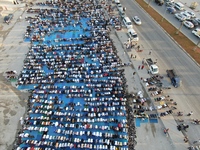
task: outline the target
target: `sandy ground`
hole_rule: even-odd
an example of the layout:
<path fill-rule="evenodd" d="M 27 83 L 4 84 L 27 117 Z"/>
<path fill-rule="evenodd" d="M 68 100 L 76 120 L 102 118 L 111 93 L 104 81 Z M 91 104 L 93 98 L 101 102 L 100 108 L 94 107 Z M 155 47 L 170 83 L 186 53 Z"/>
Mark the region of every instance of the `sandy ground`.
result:
<path fill-rule="evenodd" d="M 15 139 L 17 131 L 20 129 L 19 122 L 20 117 L 24 116 L 26 108 L 26 104 L 28 97 L 29 93 L 25 91 L 21 92 L 17 90 L 15 86 L 16 82 L 9 82 L 5 77 L 5 71 L 16 70 L 18 75 L 22 69 L 23 65 L 23 61 L 28 50 L 29 43 L 23 42 L 23 33 L 25 32 L 27 24 L 25 21 L 25 9 L 26 11 L 25 2 L 18 5 L 13 5 L 12 3 L 1 1 L 0 8 L 0 65 L 0 121 L 0 127 L 1 125 L 0 132 L 0 150 L 11 150 L 13 146 Z M 15 15 L 14 16 L 9 25 L 3 22 L 4 16 L 11 13 Z M 20 14 L 22 17 L 22 19 L 19 19 Z"/>

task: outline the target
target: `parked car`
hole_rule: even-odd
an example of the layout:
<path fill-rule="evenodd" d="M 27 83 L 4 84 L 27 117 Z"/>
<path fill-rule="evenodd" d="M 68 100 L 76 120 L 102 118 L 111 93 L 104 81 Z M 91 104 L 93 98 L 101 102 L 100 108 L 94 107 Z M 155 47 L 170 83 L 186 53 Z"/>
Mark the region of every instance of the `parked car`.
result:
<path fill-rule="evenodd" d="M 131 40 L 136 42 L 139 41 L 139 38 L 136 32 L 133 28 L 128 29 L 128 33 L 127 31 L 129 38 L 130 36 Z"/>
<path fill-rule="evenodd" d="M 174 5 L 175 7 L 174 2 L 167 2 L 165 5 L 169 7 L 174 7 Z"/>
<path fill-rule="evenodd" d="M 135 24 L 140 25 L 142 24 L 141 20 L 138 16 L 134 16 L 132 19 Z"/>
<path fill-rule="evenodd" d="M 188 21 L 184 21 L 183 23 L 185 27 L 186 27 L 190 29 L 194 28 L 194 26 L 192 22 Z"/>
<path fill-rule="evenodd" d="M 167 7 L 166 10 L 171 14 L 172 14 L 176 13 L 176 9 L 173 7 Z"/>
<path fill-rule="evenodd" d="M 119 10 L 123 9 L 122 5 L 121 4 L 117 4 L 117 9 Z"/>
<path fill-rule="evenodd" d="M 166 4 L 167 2 L 171 2 L 171 3 L 175 1 L 173 0 L 165 0 Z"/>
<path fill-rule="evenodd" d="M 123 8 L 121 9 L 119 9 L 119 15 L 122 17 L 120 18 L 124 18 L 126 15 L 124 11 L 123 12 Z"/>
<path fill-rule="evenodd" d="M 193 18 L 196 16 L 194 12 L 192 11 L 190 11 L 186 10 L 185 12 L 191 16 Z"/>
<path fill-rule="evenodd" d="M 192 33 L 199 38 L 200 38 L 200 29 L 198 28 L 197 28 L 193 30 Z"/>
<path fill-rule="evenodd" d="M 184 5 L 183 4 L 179 2 L 175 2 L 175 8 L 181 11 L 184 10 Z"/>
<path fill-rule="evenodd" d="M 197 20 L 195 19 L 189 19 L 191 20 L 187 20 L 193 23 L 195 25 L 193 26 L 198 26 L 199 24 Z"/>
<path fill-rule="evenodd" d="M 193 20 L 196 20 L 200 25 L 200 18 L 196 18 Z"/>
<path fill-rule="evenodd" d="M 185 12 L 181 12 L 179 13 L 186 17 L 186 18 L 188 21 L 191 17 L 191 15 L 184 11 Z"/>
<path fill-rule="evenodd" d="M 115 0 L 116 5 L 117 4 L 120 4 L 120 0 Z"/>
<path fill-rule="evenodd" d="M 164 4 L 164 0 L 155 0 L 155 3 L 159 5 L 160 6 L 162 6 Z"/>
<path fill-rule="evenodd" d="M 186 20 L 186 17 L 179 13 L 176 13 L 175 16 L 179 21 L 183 21 Z"/>

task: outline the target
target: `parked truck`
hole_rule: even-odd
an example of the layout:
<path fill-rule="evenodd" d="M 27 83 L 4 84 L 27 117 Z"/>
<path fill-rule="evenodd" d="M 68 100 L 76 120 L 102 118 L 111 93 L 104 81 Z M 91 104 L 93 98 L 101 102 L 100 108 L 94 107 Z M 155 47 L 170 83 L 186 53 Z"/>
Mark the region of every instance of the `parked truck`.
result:
<path fill-rule="evenodd" d="M 180 77 L 176 75 L 175 71 L 172 69 L 170 70 L 165 71 L 167 72 L 167 76 L 170 78 L 172 85 L 176 88 L 180 86 Z"/>
<path fill-rule="evenodd" d="M 146 58 L 146 63 L 149 68 L 149 72 L 152 74 L 158 74 L 159 73 L 159 69 L 157 65 L 156 66 L 155 62 L 152 62 L 154 61 L 150 58 L 148 58 L 147 60 Z"/>

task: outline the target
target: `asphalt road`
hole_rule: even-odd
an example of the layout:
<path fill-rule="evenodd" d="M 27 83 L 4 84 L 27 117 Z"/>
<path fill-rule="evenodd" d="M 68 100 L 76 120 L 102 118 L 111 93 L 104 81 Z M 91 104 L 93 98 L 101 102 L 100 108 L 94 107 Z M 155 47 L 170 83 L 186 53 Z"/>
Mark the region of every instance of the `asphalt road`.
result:
<path fill-rule="evenodd" d="M 181 28 L 181 32 L 186 36 L 193 42 L 196 44 L 198 43 L 200 39 L 192 34 L 192 30 L 196 28 L 190 29 L 189 29 L 184 26 L 181 27 L 181 23 L 182 22 L 178 21 L 177 17 L 176 19 L 174 14 L 171 14 L 167 11 L 166 10 L 167 6 L 166 8 L 165 3 L 163 6 L 159 6 L 152 0 L 150 4 L 151 7 L 155 9 L 153 10 L 155 10 L 167 20 L 178 29 Z M 186 11 L 187 10 L 192 10 L 189 7 L 185 6 Z M 200 18 L 200 14 L 199 13 L 195 13 L 198 18 Z M 182 11 L 180 11 L 175 12 L 178 13 Z M 174 1 L 177 2 L 179 1 Z"/>
<path fill-rule="evenodd" d="M 129 0 L 121 1 L 122 5 L 126 8 L 126 12 L 127 16 L 131 17 L 134 15 L 138 15 L 141 19 L 143 23 L 141 26 L 132 26 L 137 32 L 140 38 L 140 42 L 139 43 L 145 52 L 139 54 L 141 58 L 148 57 L 145 53 L 147 53 L 151 50 L 153 55 L 151 57 L 158 58 L 158 65 L 160 70 L 160 74 L 166 76 L 166 69 L 175 69 L 178 75 L 181 77 L 182 83 L 181 87 L 177 88 L 173 88 L 166 93 L 170 95 L 178 104 L 178 109 L 184 112 L 184 116 L 181 118 L 185 119 L 185 123 L 190 125 L 187 135 L 190 139 L 192 141 L 199 139 L 200 129 L 198 125 L 193 125 L 190 123 L 192 118 L 185 115 L 192 110 L 194 113 L 192 117 L 196 119 L 200 119 L 199 115 L 200 111 L 199 105 L 200 105 L 199 97 L 200 97 L 199 90 L 200 92 L 200 70 L 196 63 L 173 41 L 155 22 L 151 19 L 149 15 L 144 12 L 136 3 L 135 1 Z"/>

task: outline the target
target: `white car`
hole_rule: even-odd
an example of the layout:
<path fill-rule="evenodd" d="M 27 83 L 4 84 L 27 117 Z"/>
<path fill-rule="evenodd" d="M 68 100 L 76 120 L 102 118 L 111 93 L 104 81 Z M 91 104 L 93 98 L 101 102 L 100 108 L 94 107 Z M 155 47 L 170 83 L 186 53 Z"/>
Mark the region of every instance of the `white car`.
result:
<path fill-rule="evenodd" d="M 184 26 L 185 26 L 190 29 L 194 28 L 194 24 L 192 22 L 188 21 L 185 21 L 183 22 Z"/>
<path fill-rule="evenodd" d="M 120 4 L 120 0 L 115 0 L 116 5 L 117 4 Z"/>
<path fill-rule="evenodd" d="M 193 30 L 192 33 L 199 38 L 200 38 L 200 29 L 198 28 L 197 28 Z"/>
<path fill-rule="evenodd" d="M 128 33 L 127 31 L 129 37 L 130 37 L 132 41 L 137 42 L 139 41 L 139 38 L 136 32 L 133 28 L 128 29 Z"/>
<path fill-rule="evenodd" d="M 174 2 L 166 2 L 165 5 L 169 7 L 174 7 Z"/>
<path fill-rule="evenodd" d="M 134 16 L 132 19 L 135 24 L 140 25 L 142 24 L 141 20 L 138 16 Z"/>
<path fill-rule="evenodd" d="M 191 16 L 193 18 L 196 16 L 194 12 L 192 11 L 186 11 L 188 10 L 184 11 Z"/>
<path fill-rule="evenodd" d="M 195 18 L 195 19 L 200 25 L 200 18 Z"/>
<path fill-rule="evenodd" d="M 183 21 L 186 20 L 186 17 L 179 13 L 176 13 L 175 16 L 179 21 Z"/>
<path fill-rule="evenodd" d="M 183 12 L 181 12 L 179 13 L 186 17 L 187 20 L 191 19 L 191 15 L 189 14 L 185 11 Z"/>
<path fill-rule="evenodd" d="M 117 8 L 118 10 L 123 9 L 122 5 L 121 4 L 117 4 Z"/>

